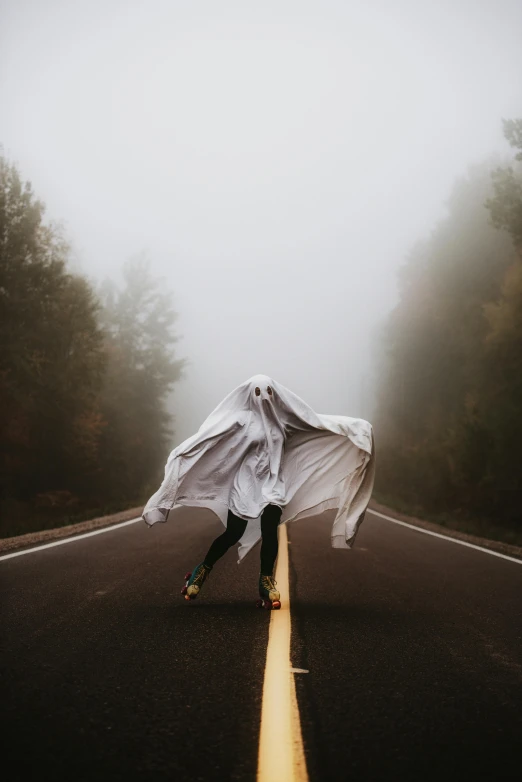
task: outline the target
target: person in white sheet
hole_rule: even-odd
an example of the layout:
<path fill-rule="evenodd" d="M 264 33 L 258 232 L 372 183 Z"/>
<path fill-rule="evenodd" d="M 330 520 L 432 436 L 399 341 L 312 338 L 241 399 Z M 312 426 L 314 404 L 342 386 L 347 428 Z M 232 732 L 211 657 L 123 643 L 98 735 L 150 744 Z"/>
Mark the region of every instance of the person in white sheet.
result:
<path fill-rule="evenodd" d="M 320 514 L 329 507 L 338 509 L 332 528 L 331 545 L 338 548 L 351 548 L 371 497 L 375 467 L 373 432 L 370 423 L 362 419 L 317 414 L 298 396 L 266 375 L 256 375 L 233 390 L 204 421 L 198 432 L 173 450 L 167 462 L 163 483 L 144 508 L 143 517 L 148 526 L 165 521 L 171 512 L 182 519 L 186 506 L 201 506 L 213 509 L 227 529 L 213 541 L 204 559 L 187 576 L 182 592 L 187 600 L 195 599 L 217 560 L 232 546 L 239 542 L 239 561 L 261 540 L 261 559 L 258 606 L 280 608 L 280 598 L 273 575 L 278 549 L 278 524 Z"/>

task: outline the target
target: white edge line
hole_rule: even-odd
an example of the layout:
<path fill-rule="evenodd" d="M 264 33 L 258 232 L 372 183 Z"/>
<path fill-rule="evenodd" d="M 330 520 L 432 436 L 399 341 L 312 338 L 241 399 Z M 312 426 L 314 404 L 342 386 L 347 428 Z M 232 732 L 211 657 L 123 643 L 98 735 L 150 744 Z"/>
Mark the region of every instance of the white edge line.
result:
<path fill-rule="evenodd" d="M 368 513 L 416 531 L 449 541 L 464 546 L 522 565 L 522 560 L 452 537 L 431 531 L 399 520 L 371 509 L 368 509 Z M 100 534 L 135 523 L 141 520 L 141 516 L 133 519 L 96 530 L 49 543 L 0 556 L 0 561 L 28 554 L 45 549 L 65 544 Z"/>
<path fill-rule="evenodd" d="M 30 548 L 0 556 L 0 561 L 28 554 L 45 549 L 73 542 L 82 539 L 97 535 L 119 528 L 135 523 L 141 520 L 141 516 L 133 519 L 123 522 L 107 526 L 90 532 L 77 535 Z"/>
<path fill-rule="evenodd" d="M 400 525 L 407 527 L 416 531 L 449 541 L 461 545 L 516 563 L 522 566 L 522 560 L 502 554 L 493 550 L 469 543 L 456 538 L 431 531 L 415 525 L 404 522 L 376 511 L 368 509 L 368 513 Z"/>

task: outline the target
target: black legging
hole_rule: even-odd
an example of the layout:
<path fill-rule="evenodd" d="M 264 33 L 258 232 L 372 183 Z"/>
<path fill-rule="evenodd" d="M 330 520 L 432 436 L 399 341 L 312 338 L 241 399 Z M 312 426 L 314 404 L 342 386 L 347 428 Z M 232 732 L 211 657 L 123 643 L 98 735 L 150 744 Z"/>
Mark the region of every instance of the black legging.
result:
<path fill-rule="evenodd" d="M 261 517 L 261 531 L 262 535 L 261 554 L 261 574 L 272 576 L 274 566 L 278 551 L 278 536 L 277 532 L 282 512 L 282 509 L 274 505 L 267 505 L 264 510 Z M 224 555 L 232 545 L 236 544 L 243 535 L 248 522 L 237 517 L 229 509 L 227 520 L 227 527 L 224 533 L 214 540 L 204 560 L 205 564 L 211 567 Z"/>

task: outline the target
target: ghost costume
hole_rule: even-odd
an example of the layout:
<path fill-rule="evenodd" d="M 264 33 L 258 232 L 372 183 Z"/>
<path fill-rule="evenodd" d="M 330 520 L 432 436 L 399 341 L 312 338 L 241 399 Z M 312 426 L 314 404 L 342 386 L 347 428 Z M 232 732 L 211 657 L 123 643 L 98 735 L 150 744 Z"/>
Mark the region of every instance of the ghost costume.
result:
<path fill-rule="evenodd" d="M 181 522 L 187 505 L 210 508 L 226 526 L 228 511 L 248 523 L 239 544 L 239 562 L 261 539 L 261 516 L 267 505 L 275 505 L 282 509 L 281 524 L 319 514 L 328 509 L 337 509 L 331 532 L 331 543 L 334 548 L 351 548 L 371 497 L 375 468 L 373 433 L 371 424 L 363 419 L 318 414 L 294 393 L 266 375 L 256 375 L 235 388 L 203 422 L 198 432 L 175 448 L 168 457 L 163 483 L 143 509 L 143 518 L 148 525 L 166 521 L 168 516 Z"/>

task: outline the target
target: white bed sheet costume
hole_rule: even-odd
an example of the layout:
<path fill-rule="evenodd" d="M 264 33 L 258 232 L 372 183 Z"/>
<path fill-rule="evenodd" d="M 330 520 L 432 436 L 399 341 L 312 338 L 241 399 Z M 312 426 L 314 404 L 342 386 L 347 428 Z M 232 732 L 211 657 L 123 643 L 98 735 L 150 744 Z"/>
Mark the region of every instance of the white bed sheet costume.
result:
<path fill-rule="evenodd" d="M 163 483 L 143 509 L 143 518 L 149 526 L 171 518 L 181 523 L 187 506 L 207 507 L 215 512 L 225 526 L 229 509 L 237 516 L 249 522 L 239 544 L 239 562 L 261 540 L 261 515 L 267 504 L 275 504 L 282 508 L 281 523 L 299 520 L 333 508 L 337 509 L 331 532 L 331 543 L 334 548 L 351 548 L 371 497 L 375 471 L 375 454 L 372 425 L 364 419 L 318 414 L 294 393 L 266 375 L 255 375 L 228 394 L 203 423 L 197 433 L 176 447 L 168 458 Z"/>

